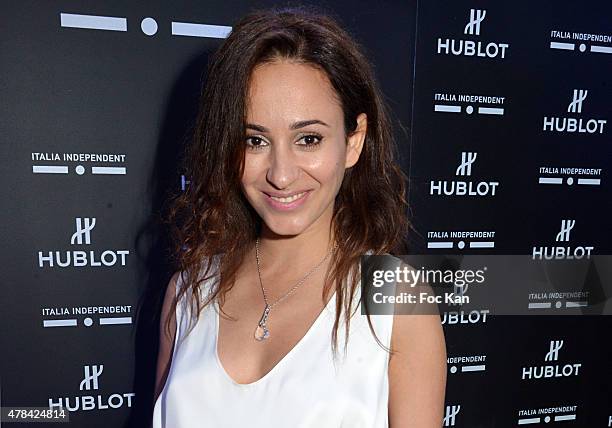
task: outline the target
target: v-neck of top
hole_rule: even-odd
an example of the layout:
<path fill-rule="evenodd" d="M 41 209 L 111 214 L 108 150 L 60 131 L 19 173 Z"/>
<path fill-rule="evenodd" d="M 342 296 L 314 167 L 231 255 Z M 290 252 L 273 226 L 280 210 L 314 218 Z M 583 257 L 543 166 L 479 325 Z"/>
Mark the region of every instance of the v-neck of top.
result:
<path fill-rule="evenodd" d="M 246 388 L 255 386 L 266 381 L 270 377 L 292 358 L 315 331 L 326 315 L 332 305 L 335 301 L 336 297 L 336 290 L 332 296 L 303 336 L 272 368 L 260 378 L 252 382 L 246 383 L 238 383 L 231 377 L 225 369 L 219 357 L 218 349 L 220 316 L 220 308 L 217 299 L 214 300 L 214 311 L 213 311 L 215 335 L 214 340 L 214 352 L 217 366 L 227 380 L 233 385 Z"/>

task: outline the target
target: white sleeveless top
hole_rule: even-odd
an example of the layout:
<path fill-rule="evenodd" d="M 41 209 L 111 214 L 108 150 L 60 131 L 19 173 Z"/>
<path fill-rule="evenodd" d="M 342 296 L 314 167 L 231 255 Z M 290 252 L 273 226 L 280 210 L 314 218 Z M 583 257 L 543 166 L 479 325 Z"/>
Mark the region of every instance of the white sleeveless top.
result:
<path fill-rule="evenodd" d="M 334 363 L 331 347 L 331 335 L 334 319 L 336 297 L 335 293 L 309 330 L 288 354 L 262 378 L 249 384 L 237 384 L 225 371 L 220 362 L 216 350 L 219 321 L 218 302 L 205 307 L 191 332 L 185 336 L 190 309 L 186 297 L 191 293 L 185 293 L 177 306 L 177 327 L 171 364 L 165 385 L 154 405 L 152 428 L 193 428 L 197 427 L 260 428 L 288 427 L 303 428 L 388 428 L 388 353 L 377 343 L 359 306 L 351 319 L 346 357 L 343 357 L 344 333 L 343 314 L 340 319 L 338 334 L 338 355 Z M 387 348 L 390 344 L 393 315 L 371 315 L 372 324 L 379 339 Z M 219 277 L 215 276 L 202 283 L 203 287 Z M 218 256 L 215 256 L 214 270 L 218 267 Z M 359 300 L 361 287 L 354 293 Z"/>

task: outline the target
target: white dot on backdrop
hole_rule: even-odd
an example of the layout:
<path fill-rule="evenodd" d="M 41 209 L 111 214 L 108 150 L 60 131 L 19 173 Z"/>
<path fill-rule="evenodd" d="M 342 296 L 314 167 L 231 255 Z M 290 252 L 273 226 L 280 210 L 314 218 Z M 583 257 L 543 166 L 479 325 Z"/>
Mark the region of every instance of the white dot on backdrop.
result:
<path fill-rule="evenodd" d="M 467 106 L 466 109 L 467 114 L 472 114 L 474 110 L 473 107 L 474 106 Z"/>
<path fill-rule="evenodd" d="M 82 165 L 78 165 L 77 167 L 76 165 L 75 172 L 79 175 L 83 175 L 85 171 L 85 169 Z"/>
<path fill-rule="evenodd" d="M 581 52 L 585 52 L 586 48 L 586 45 L 584 44 L 580 44 L 579 49 Z"/>
<path fill-rule="evenodd" d="M 93 320 L 89 317 L 84 319 L 84 325 L 88 327 L 89 327 L 93 324 Z"/>
<path fill-rule="evenodd" d="M 147 17 L 148 18 L 144 18 L 141 22 L 141 28 L 144 34 L 151 36 L 152 35 L 156 34 L 158 29 L 158 25 L 157 23 L 153 18 Z"/>

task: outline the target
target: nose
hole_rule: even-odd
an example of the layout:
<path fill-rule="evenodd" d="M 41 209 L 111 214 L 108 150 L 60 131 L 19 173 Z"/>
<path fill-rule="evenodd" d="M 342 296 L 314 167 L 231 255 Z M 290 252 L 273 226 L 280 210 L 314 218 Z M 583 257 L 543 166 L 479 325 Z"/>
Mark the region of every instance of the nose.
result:
<path fill-rule="evenodd" d="M 273 144 L 269 155 L 270 157 L 270 161 L 266 177 L 269 183 L 276 187 L 278 189 L 284 189 L 289 187 L 298 179 L 300 172 L 298 161 L 293 150 L 289 147 L 290 143 L 283 142 L 279 144 Z"/>

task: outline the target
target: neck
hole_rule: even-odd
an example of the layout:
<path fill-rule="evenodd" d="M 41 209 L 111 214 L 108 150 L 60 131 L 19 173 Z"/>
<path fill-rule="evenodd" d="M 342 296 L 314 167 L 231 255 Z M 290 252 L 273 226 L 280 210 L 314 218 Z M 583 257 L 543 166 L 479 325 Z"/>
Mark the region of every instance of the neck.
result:
<path fill-rule="evenodd" d="M 264 226 L 259 241 L 259 255 L 262 266 L 265 266 L 265 270 L 269 272 L 274 272 L 285 271 L 288 267 L 294 272 L 307 272 L 319 263 L 329 253 L 333 246 L 333 234 L 331 228 L 327 230 L 311 231 L 306 231 L 298 235 L 277 235 L 268 228 Z M 329 260 L 320 267 L 325 267 Z"/>

